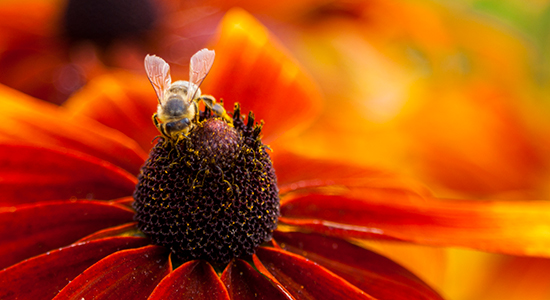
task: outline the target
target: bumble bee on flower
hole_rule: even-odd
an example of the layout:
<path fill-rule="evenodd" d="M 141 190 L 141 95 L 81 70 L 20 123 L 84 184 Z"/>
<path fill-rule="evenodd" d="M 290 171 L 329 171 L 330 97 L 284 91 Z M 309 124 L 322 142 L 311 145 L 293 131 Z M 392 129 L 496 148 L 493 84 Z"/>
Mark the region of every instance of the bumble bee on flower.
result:
<path fill-rule="evenodd" d="M 202 95 L 199 87 L 211 68 L 214 60 L 214 51 L 202 49 L 190 58 L 190 80 L 171 82 L 169 65 L 160 57 L 147 55 L 145 59 L 146 73 L 157 94 L 158 102 L 157 112 L 152 115 L 153 122 L 161 134 L 159 141 L 153 148 L 138 177 L 133 206 L 136 212 L 137 227 L 155 244 L 167 247 L 181 260 L 203 259 L 212 262 L 227 264 L 233 258 L 250 257 L 261 244 L 272 239 L 279 215 L 279 194 L 275 172 L 268 151 L 261 138 L 262 122 L 257 123 L 251 111 L 246 119 L 241 113 L 240 105 L 236 103 L 230 117 L 221 104 L 217 103 L 213 96 Z M 205 109 L 199 109 L 200 100 L 204 102 Z"/>
<path fill-rule="evenodd" d="M 202 49 L 192 56 L 190 60 L 190 72 L 189 81 L 178 80 L 172 83 L 170 73 L 170 66 L 160 57 L 153 55 L 147 55 L 144 62 L 147 75 L 157 95 L 158 103 L 157 111 L 152 117 L 153 122 L 162 135 L 171 140 L 179 141 L 182 137 L 187 135 L 193 128 L 198 119 L 199 112 L 198 103 L 202 100 L 207 107 L 230 124 L 232 124 L 232 118 L 228 116 L 225 110 L 221 104 L 217 103 L 214 97 L 209 95 L 202 95 L 199 87 L 210 70 L 214 62 L 215 54 L 214 50 Z"/>

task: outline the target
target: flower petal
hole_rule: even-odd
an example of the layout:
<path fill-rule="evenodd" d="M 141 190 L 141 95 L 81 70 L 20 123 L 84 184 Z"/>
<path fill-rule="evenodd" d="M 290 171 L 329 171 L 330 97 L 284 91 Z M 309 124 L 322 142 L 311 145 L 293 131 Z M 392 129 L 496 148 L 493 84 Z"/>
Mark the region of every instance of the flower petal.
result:
<path fill-rule="evenodd" d="M 299 256 L 280 249 L 259 247 L 255 255 L 255 263 L 258 259 L 264 267 L 297 299 L 375 299 L 340 277 L 322 267 L 317 264 Z"/>
<path fill-rule="evenodd" d="M 132 206 L 134 201 L 133 196 L 129 196 L 114 200 L 113 201 L 113 202 L 127 207 L 132 208 Z"/>
<path fill-rule="evenodd" d="M 319 159 L 304 156 L 282 150 L 284 151 L 275 151 L 272 155 L 275 170 L 277 171 L 277 179 L 281 194 L 294 190 L 334 185 L 343 186 L 363 186 L 366 184 L 372 185 L 385 183 L 405 187 L 409 189 L 414 190 L 423 195 L 430 195 L 431 193 L 424 187 L 411 181 L 400 178 L 395 174 L 385 170 L 355 165 L 335 160 Z M 299 163 L 299 169 L 295 166 Z"/>
<path fill-rule="evenodd" d="M 431 88 L 428 95 L 420 96 L 423 101 L 429 100 L 417 111 L 415 117 L 404 123 L 404 133 L 415 141 L 413 147 L 407 152 L 416 163 L 420 175 L 426 176 L 424 180 L 430 182 L 430 186 L 441 185 L 456 191 L 465 192 L 477 198 L 489 198 L 494 194 L 536 190 L 541 181 L 547 173 L 545 136 L 548 136 L 548 124 L 540 122 L 537 111 L 529 111 L 528 96 L 517 97 L 506 88 L 499 87 L 487 82 L 455 86 L 454 82 L 444 88 Z"/>
<path fill-rule="evenodd" d="M 283 249 L 302 256 L 319 264 L 376 298 L 383 299 L 443 299 L 437 293 L 416 276 L 406 269 L 389 259 L 373 252 L 340 239 L 326 237 L 315 234 L 308 234 L 296 232 L 284 232 L 276 231 L 273 236 Z"/>
<path fill-rule="evenodd" d="M 48 146 L 63 147 L 91 155 L 121 167 L 133 174 L 138 174 L 139 169 L 147 156 L 135 142 L 119 132 L 87 118 L 82 117 L 77 120 L 69 120 L 69 114 L 62 108 L 37 100 L 4 86 L 0 86 L 0 96 L 2 108 L 0 115 L 1 120 L 0 127 L 0 141 L 7 141 L 12 142 L 16 141 Z"/>
<path fill-rule="evenodd" d="M 64 105 L 73 115 L 72 119 L 77 120 L 82 116 L 91 118 L 111 128 L 116 129 L 137 142 L 142 149 L 149 150 L 152 146 L 152 139 L 160 133 L 152 122 L 151 117 L 156 110 L 157 102 L 157 97 L 145 74 L 139 76 L 129 73 L 117 72 L 103 75 L 91 80 L 80 90 L 68 99 Z"/>
<path fill-rule="evenodd" d="M 478 287 L 476 288 L 463 289 L 455 284 L 448 287 L 449 299 L 451 299 L 451 295 L 456 299 L 467 299 L 482 300 L 495 299 L 518 300 L 528 299 L 531 300 L 546 300 L 550 298 L 550 285 L 548 285 L 550 278 L 550 274 L 548 271 L 550 267 L 550 260 L 545 258 L 529 257 L 505 256 L 499 256 L 487 265 L 483 265 L 483 270 L 476 264 L 463 263 L 463 267 L 449 274 L 454 274 L 452 280 L 460 283 L 460 285 Z M 486 276 L 478 278 L 474 283 L 467 282 L 472 278 L 466 273 L 472 273 L 473 272 L 484 274 Z M 451 291 L 454 286 L 455 291 L 454 295 Z M 470 267 L 467 271 L 468 264 Z"/>
<path fill-rule="evenodd" d="M 71 243 L 82 237 L 104 228 L 125 223 L 132 221 L 133 213 L 130 209 L 120 206 L 108 203 L 96 201 L 57 201 L 55 202 L 48 202 L 4 208 L 0 208 L 0 246 L 0 269 L 30 257 Z"/>
<path fill-rule="evenodd" d="M 148 242 L 146 238 L 130 237 L 116 237 L 71 245 L 24 261 L 0 271 L 0 278 L 9 278 L 9 280 L 4 280 L 0 281 L 0 299 L 7 299 L 14 296 L 26 299 L 52 299 L 65 286 L 73 279 L 90 266 L 107 256 L 117 251 L 125 249 L 145 246 Z"/>
<path fill-rule="evenodd" d="M 118 226 L 105 229 L 96 232 L 81 239 L 77 241 L 78 243 L 90 241 L 112 237 L 136 236 L 140 233 L 136 226 L 137 222 L 133 222 Z"/>
<path fill-rule="evenodd" d="M 254 112 L 256 119 L 265 121 L 264 132 L 265 137 L 269 140 L 290 130 L 294 130 L 297 125 L 304 125 L 312 120 L 319 110 L 320 100 L 320 93 L 311 79 L 303 72 L 301 67 L 286 54 L 279 42 L 274 39 L 263 26 L 250 15 L 241 9 L 233 9 L 227 13 L 221 24 L 219 41 L 215 44 L 216 58 L 209 76 L 204 83 L 203 91 L 223 100 L 226 108 L 232 109 L 235 102 L 241 103 L 242 113 Z"/>
<path fill-rule="evenodd" d="M 26 1 L 8 2 L 2 3 L 2 8 L 0 11 L 0 41 L 6 43 L 11 42 L 11 43 L 24 39 L 44 37 L 50 37 L 54 35 L 57 28 L 52 21 L 59 16 L 54 1 L 34 1 Z M 28 10 L 29 5 L 36 9 Z"/>
<path fill-rule="evenodd" d="M 443 200 L 420 196 L 409 191 L 389 188 L 365 188 L 332 195 L 315 192 L 299 196 L 282 203 L 280 222 L 301 227 L 328 235 L 347 237 L 392 239 L 439 246 L 459 246 L 517 255 L 550 256 L 550 203 L 546 201 L 489 201 Z"/>
<path fill-rule="evenodd" d="M 385 174 L 378 170 L 365 168 L 354 165 L 323 159 L 310 158 L 282 150 L 273 152 L 272 157 L 275 168 L 277 172 L 277 180 L 281 189 L 288 185 L 288 189 L 293 189 L 305 186 L 333 184 L 336 179 L 358 178 L 361 177 L 367 178 L 378 177 Z M 296 168 L 297 161 L 301 167 Z"/>
<path fill-rule="evenodd" d="M 109 163 L 96 158 L 73 151 L 68 151 L 64 149 L 53 149 L 32 145 L 5 145 L 0 145 L 0 188 L 1 192 L 0 205 L 13 205 L 32 202 L 80 198 L 97 199 L 112 199 L 132 194 L 137 182 L 136 178 L 125 171 Z"/>
<path fill-rule="evenodd" d="M 182 265 L 163 279 L 150 296 L 148 300 L 161 299 L 208 299 L 230 300 L 229 295 L 225 287 L 213 268 L 209 263 L 199 260 L 193 260 Z"/>
<path fill-rule="evenodd" d="M 227 266 L 222 275 L 221 278 L 227 289 L 232 300 L 263 299 L 294 299 L 277 287 L 268 279 L 256 271 L 246 262 L 240 259 L 236 259 Z"/>
<path fill-rule="evenodd" d="M 104 299 L 109 298 L 137 300 L 147 298 L 162 279 L 171 272 L 171 264 L 168 258 L 169 256 L 167 250 L 162 247 L 150 245 L 142 248 L 120 251 L 109 256 L 103 259 L 86 270 L 67 285 L 54 299 Z"/>

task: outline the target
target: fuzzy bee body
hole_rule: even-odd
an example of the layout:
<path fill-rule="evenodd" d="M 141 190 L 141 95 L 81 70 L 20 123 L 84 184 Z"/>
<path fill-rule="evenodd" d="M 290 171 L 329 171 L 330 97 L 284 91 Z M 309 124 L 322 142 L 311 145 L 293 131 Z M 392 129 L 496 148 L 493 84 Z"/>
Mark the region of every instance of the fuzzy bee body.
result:
<path fill-rule="evenodd" d="M 213 50 L 203 49 L 192 56 L 190 66 L 190 81 L 184 81 L 180 80 L 172 83 L 170 73 L 170 67 L 162 58 L 152 55 L 147 55 L 145 59 L 145 69 L 148 77 L 157 95 L 158 101 L 157 111 L 152 118 L 153 122 L 161 134 L 165 137 L 177 142 L 192 130 L 197 119 L 199 111 L 197 102 L 202 101 L 216 114 L 231 124 L 232 120 L 226 113 L 224 108 L 220 104 L 216 103 L 215 98 L 211 96 L 201 95 L 200 85 L 208 73 L 213 63 L 215 54 Z"/>

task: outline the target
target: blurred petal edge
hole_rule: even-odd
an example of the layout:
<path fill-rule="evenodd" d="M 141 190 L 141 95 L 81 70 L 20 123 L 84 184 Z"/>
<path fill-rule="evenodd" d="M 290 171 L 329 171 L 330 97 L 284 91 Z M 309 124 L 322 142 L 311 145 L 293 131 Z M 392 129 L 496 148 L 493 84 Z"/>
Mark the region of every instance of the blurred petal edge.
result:
<path fill-rule="evenodd" d="M 264 133 L 268 141 L 289 131 L 296 131 L 309 124 L 318 113 L 321 105 L 321 95 L 317 86 L 314 82 L 275 38 L 253 17 L 242 9 L 231 9 L 222 20 L 220 27 L 219 38 L 214 47 L 217 57 L 209 77 L 204 83 L 204 90 L 218 98 L 223 99 L 226 108 L 231 109 L 234 102 L 240 102 L 244 114 L 253 111 L 258 120 L 265 120 Z"/>

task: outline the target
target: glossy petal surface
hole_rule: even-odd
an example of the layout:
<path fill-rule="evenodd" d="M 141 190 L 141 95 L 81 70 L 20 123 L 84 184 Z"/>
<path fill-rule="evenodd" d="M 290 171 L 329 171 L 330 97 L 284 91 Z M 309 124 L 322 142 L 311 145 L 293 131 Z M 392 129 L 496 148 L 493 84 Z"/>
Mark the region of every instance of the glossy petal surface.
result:
<path fill-rule="evenodd" d="M 218 99 L 223 99 L 226 109 L 232 110 L 234 102 L 241 103 L 242 113 L 247 114 L 249 110 L 254 112 L 258 120 L 264 119 L 265 123 L 263 131 L 265 137 L 269 140 L 290 130 L 296 130 L 297 125 L 305 125 L 318 113 L 320 95 L 312 80 L 306 76 L 296 62 L 290 59 L 281 46 L 268 32 L 263 26 L 250 15 L 242 10 L 236 9 L 228 12 L 222 21 L 219 41 L 215 44 L 216 59 L 209 75 L 205 80 L 202 90 L 206 93 L 213 95 Z"/>
<path fill-rule="evenodd" d="M 74 150 L 91 155 L 109 162 L 126 170 L 133 174 L 137 174 L 141 165 L 147 156 L 136 143 L 119 132 L 90 119 L 83 117 L 73 120 L 69 120 L 69 115 L 64 109 L 35 99 L 4 86 L 0 86 L 0 94 L 2 109 L 0 113 L 2 120 L 0 124 L 0 142 L 22 142 L 54 147 L 61 147 Z"/>
<path fill-rule="evenodd" d="M 137 142 L 144 150 L 152 148 L 152 139 L 160 133 L 151 121 L 151 117 L 156 110 L 157 97 L 145 74 L 138 76 L 129 73 L 117 72 L 119 73 L 108 74 L 92 79 L 85 87 L 73 95 L 64 105 L 72 114 L 72 118 L 76 120 L 81 116 L 86 116 L 123 133 Z"/>
<path fill-rule="evenodd" d="M 275 151 L 272 156 L 274 167 L 277 171 L 277 177 L 279 186 L 295 186 L 291 189 L 301 188 L 305 185 L 309 186 L 318 181 L 318 185 L 325 184 L 335 184 L 335 181 L 343 181 L 347 179 L 386 177 L 393 175 L 389 172 L 371 168 L 361 167 L 356 165 L 348 164 L 332 160 L 322 159 L 318 159 L 307 157 L 282 150 L 283 151 Z M 298 161 L 300 165 L 299 169 L 296 166 Z"/>
<path fill-rule="evenodd" d="M 380 299 L 419 299 L 442 299 L 439 295 L 412 273 L 396 263 L 387 258 L 368 250 L 336 238 L 325 237 L 311 233 L 307 234 L 295 232 L 284 232 L 276 231 L 274 237 L 281 247 L 286 250 L 305 257 L 323 266 L 374 297 Z"/>
<path fill-rule="evenodd" d="M 171 272 L 171 265 L 168 259 L 168 252 L 164 248 L 157 246 L 147 246 L 142 248 L 120 251 L 107 257 L 95 264 L 73 280 L 53 299 L 124 299 L 133 300 L 146 299 L 162 279 Z"/>
<path fill-rule="evenodd" d="M 121 205 L 132 208 L 133 200 L 134 202 L 133 196 L 127 196 L 129 197 L 125 197 L 114 200 L 112 201 L 114 202 Z"/>
<path fill-rule="evenodd" d="M 136 226 L 136 221 L 131 223 L 125 224 L 118 226 L 112 227 L 98 231 L 77 241 L 79 242 L 83 242 L 101 239 L 113 237 L 132 236 L 138 236 L 139 232 Z"/>
<path fill-rule="evenodd" d="M 400 177 L 396 174 L 383 169 L 373 168 L 346 163 L 341 161 L 308 157 L 282 150 L 283 151 L 275 151 L 272 156 L 274 167 L 277 171 L 277 178 L 279 187 L 282 194 L 292 191 L 318 187 L 328 187 L 335 186 L 337 187 L 386 186 L 390 185 L 395 188 L 402 188 L 411 190 L 422 195 L 431 195 L 431 192 L 423 186 L 413 181 Z M 295 167 L 298 161 L 300 168 Z M 281 201 L 286 201 L 284 196 Z"/>
<path fill-rule="evenodd" d="M 282 205 L 280 222 L 303 227 L 329 235 L 348 237 L 394 239 L 430 245 L 460 246 L 510 254 L 550 256 L 550 203 L 543 201 L 488 201 L 442 200 L 424 197 L 406 190 L 389 188 L 364 188 L 333 195 L 322 194 L 318 191 L 288 200 Z"/>
<path fill-rule="evenodd" d="M 131 237 L 118 237 L 76 244 L 56 250 L 47 253 L 22 262 L 0 272 L 0 299 L 52 299 L 56 294 L 74 278 L 90 266 L 107 256 L 117 251 L 132 248 L 144 246 L 147 244 L 147 240 L 143 238 Z"/>
<path fill-rule="evenodd" d="M 13 145 L 5 144 L 0 146 L 0 175 L 0 190 L 2 190 L 2 196 L 0 200 L 0 205 L 14 205 L 32 202 L 81 198 L 96 199 L 112 199 L 132 194 L 136 183 L 137 179 L 125 171 L 104 161 L 77 152 L 60 149 L 56 150 L 32 145 Z"/>
<path fill-rule="evenodd" d="M 263 299 L 293 299 L 275 285 L 275 284 L 252 268 L 248 263 L 240 259 L 236 259 L 229 264 L 224 271 L 221 278 L 227 289 L 232 300 Z"/>
<path fill-rule="evenodd" d="M 256 255 L 266 269 L 297 299 L 375 299 L 370 296 L 340 277 L 316 264 L 302 257 L 280 249 L 260 247 L 257 251 Z"/>
<path fill-rule="evenodd" d="M 103 202 L 93 201 L 57 201 L 3 208 L 0 208 L 0 246 L 0 268 L 3 268 L 35 255 L 40 254 L 58 247 L 62 247 L 98 230 L 112 226 L 132 222 L 133 212 L 124 207 Z"/>
<path fill-rule="evenodd" d="M 163 279 L 148 299 L 151 300 L 157 299 L 162 300 L 191 299 L 218 300 L 230 300 L 229 295 L 223 283 L 214 270 L 211 265 L 204 261 L 198 260 L 193 260 L 182 265 Z"/>

